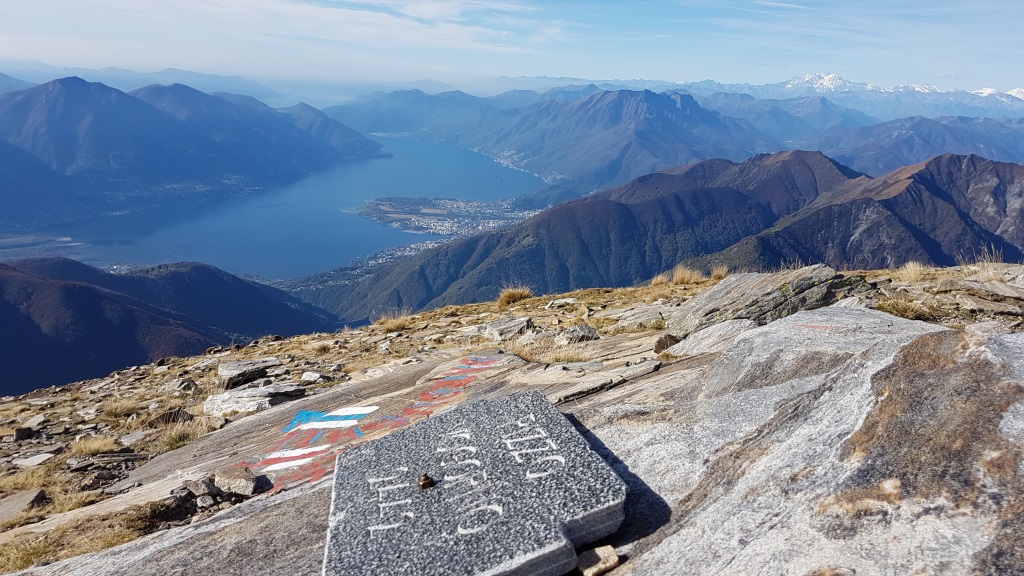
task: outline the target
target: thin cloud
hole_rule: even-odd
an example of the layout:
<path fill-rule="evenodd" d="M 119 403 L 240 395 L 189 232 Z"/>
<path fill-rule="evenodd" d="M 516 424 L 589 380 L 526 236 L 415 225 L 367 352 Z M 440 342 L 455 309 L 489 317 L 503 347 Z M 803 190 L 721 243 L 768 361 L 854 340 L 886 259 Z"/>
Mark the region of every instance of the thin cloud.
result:
<path fill-rule="evenodd" d="M 807 6 L 789 3 L 768 1 L 769 0 L 756 0 L 755 3 L 764 6 L 780 8 L 793 9 L 806 10 L 811 8 Z"/>

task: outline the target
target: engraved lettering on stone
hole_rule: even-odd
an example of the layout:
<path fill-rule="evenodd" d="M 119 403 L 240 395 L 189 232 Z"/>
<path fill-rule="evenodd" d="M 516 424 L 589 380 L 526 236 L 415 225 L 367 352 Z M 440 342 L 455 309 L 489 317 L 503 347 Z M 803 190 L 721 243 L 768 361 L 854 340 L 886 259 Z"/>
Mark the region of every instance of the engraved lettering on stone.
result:
<path fill-rule="evenodd" d="M 382 477 L 367 478 L 367 482 L 372 490 L 376 492 L 379 518 L 386 522 L 370 526 L 367 529 L 372 537 L 380 533 L 405 525 L 407 520 L 413 519 L 416 515 L 410 510 L 405 510 L 395 507 L 406 507 L 412 504 L 412 499 L 402 497 L 412 485 L 411 482 L 400 482 L 404 474 L 410 471 L 406 466 L 393 469 L 399 473 Z"/>
<path fill-rule="evenodd" d="M 545 477 L 565 467 L 566 459 L 557 453 L 558 447 L 549 437 L 548 432 L 542 427 L 536 424 L 536 418 L 533 413 L 516 420 L 512 425 L 516 428 L 511 432 L 503 436 L 504 445 L 514 460 L 518 463 L 526 463 L 527 467 L 523 477 L 528 480 L 532 480 Z"/>
<path fill-rule="evenodd" d="M 473 445 L 474 438 L 471 432 L 463 428 L 441 435 L 438 448 L 434 451 L 440 455 L 440 467 L 453 470 L 444 474 L 441 485 L 445 488 L 447 495 L 444 500 L 457 504 L 459 516 L 456 532 L 460 535 L 471 535 L 484 531 L 503 515 L 503 507 L 493 503 L 494 498 L 493 487 L 489 485 L 487 472 L 481 460 L 470 457 L 477 453 L 479 448 Z"/>
<path fill-rule="evenodd" d="M 560 455 L 548 455 L 533 462 L 527 470 L 525 477 L 530 480 L 547 476 L 556 472 L 561 468 L 565 467 L 566 461 L 564 457 Z"/>

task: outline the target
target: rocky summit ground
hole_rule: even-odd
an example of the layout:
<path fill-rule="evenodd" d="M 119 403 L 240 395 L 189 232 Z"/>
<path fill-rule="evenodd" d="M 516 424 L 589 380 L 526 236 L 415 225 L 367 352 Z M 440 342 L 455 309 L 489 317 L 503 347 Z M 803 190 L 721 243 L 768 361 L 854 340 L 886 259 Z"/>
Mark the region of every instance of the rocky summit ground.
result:
<path fill-rule="evenodd" d="M 560 409 L 629 486 L 624 523 L 616 533 L 593 546 L 612 545 L 613 574 L 1024 574 L 1024 326 L 1024 266 L 990 262 L 940 270 L 908 265 L 896 271 L 851 272 L 816 266 L 762 274 L 719 274 L 708 280 L 678 269 L 643 287 L 536 297 L 511 293 L 500 301 L 390 317 L 362 329 L 284 339 L 268 336 L 245 346 L 212 349 L 199 358 L 173 358 L 116 372 L 108 377 L 2 400 L 0 404 L 0 561 L 4 570 L 35 574 L 318 574 L 323 560 L 333 463 L 336 453 L 470 400 L 538 389 Z"/>

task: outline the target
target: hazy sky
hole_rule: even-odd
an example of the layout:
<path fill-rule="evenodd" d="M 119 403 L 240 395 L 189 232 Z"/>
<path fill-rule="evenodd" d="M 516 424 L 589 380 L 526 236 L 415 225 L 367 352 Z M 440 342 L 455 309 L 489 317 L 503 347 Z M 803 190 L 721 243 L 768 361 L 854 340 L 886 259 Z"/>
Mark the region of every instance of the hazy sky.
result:
<path fill-rule="evenodd" d="M 285 78 L 369 80 L 410 80 L 428 78 L 452 82 L 471 76 L 565 76 L 595 79 L 719 80 L 725 82 L 776 82 L 809 72 L 834 72 L 852 80 L 890 86 L 903 83 L 933 84 L 943 87 L 1012 89 L 1024 85 L 1024 3 L 1020 0 L 791 0 L 626 1 L 454 0 L 0 0 L 0 58 L 35 60 L 58 66 L 102 67 L 114 66 L 149 72 L 168 67 L 262 79 Z"/>

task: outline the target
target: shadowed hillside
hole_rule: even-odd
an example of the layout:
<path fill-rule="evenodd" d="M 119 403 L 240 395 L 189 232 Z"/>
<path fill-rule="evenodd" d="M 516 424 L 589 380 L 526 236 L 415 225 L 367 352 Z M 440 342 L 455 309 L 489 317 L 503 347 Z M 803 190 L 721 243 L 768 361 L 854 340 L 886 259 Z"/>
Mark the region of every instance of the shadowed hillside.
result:
<path fill-rule="evenodd" d="M 247 340 L 269 334 L 287 335 L 335 330 L 339 324 L 328 314 L 275 289 L 240 279 L 215 268 L 200 264 L 174 264 L 145 269 L 126 275 L 113 275 L 68 259 L 51 258 L 20 261 L 0 267 L 0 292 L 4 330 L 0 336 L 0 358 L 8 368 L 0 395 L 106 374 L 115 369 L 152 361 L 159 357 L 195 354 L 212 345 Z"/>

